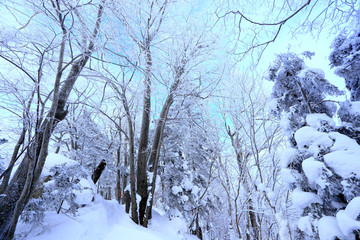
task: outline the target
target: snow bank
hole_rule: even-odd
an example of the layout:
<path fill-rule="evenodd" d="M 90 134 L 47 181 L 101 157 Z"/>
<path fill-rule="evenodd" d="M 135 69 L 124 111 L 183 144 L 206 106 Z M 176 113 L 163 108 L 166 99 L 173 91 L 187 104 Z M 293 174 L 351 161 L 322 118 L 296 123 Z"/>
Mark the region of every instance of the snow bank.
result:
<path fill-rule="evenodd" d="M 119 205 L 116 201 L 107 201 L 96 195 L 95 201 L 90 205 L 80 209 L 77 218 L 71 218 L 63 214 L 50 213 L 46 213 L 45 220 L 45 228 L 36 228 L 20 223 L 17 229 L 17 234 L 23 233 L 23 235 L 27 234 L 22 240 L 61 240 L 65 239 L 78 240 L 116 240 L 120 239 L 143 240 L 193 240 L 197 239 L 196 237 L 186 234 L 187 228 L 186 224 L 181 220 L 176 218 L 171 221 L 165 216 L 162 216 L 154 210 L 153 217 L 149 228 L 144 228 L 134 223 L 125 212 L 123 205 Z M 28 234 L 29 228 L 31 230 Z"/>

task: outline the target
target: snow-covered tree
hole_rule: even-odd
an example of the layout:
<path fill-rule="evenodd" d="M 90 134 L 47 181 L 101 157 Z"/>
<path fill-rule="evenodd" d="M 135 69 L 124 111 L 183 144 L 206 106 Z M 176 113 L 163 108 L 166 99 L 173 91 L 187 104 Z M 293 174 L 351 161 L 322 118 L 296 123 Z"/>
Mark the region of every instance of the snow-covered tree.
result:
<path fill-rule="evenodd" d="M 340 131 L 344 134 L 356 140 L 360 145 L 360 118 L 359 111 L 360 91 L 360 79 L 359 75 L 360 71 L 360 39 L 359 22 L 355 26 L 348 29 L 335 38 L 331 46 L 333 49 L 329 57 L 331 66 L 335 68 L 335 74 L 345 79 L 345 85 L 350 93 L 350 101 L 340 102 L 340 107 L 338 114 L 342 121 L 342 125 Z"/>
<path fill-rule="evenodd" d="M 357 24 L 357 28 L 354 28 L 349 31 L 345 31 L 335 38 L 331 46 L 333 49 L 329 57 L 332 67 L 335 67 L 335 74 L 345 79 L 345 83 L 346 87 L 350 92 L 351 96 L 351 101 L 360 101 L 360 78 L 359 74 L 360 70 L 360 63 L 359 59 L 360 55 L 360 31 Z"/>
<path fill-rule="evenodd" d="M 360 163 L 356 155 L 360 152 L 360 147 L 355 140 L 338 132 L 338 128 L 332 118 L 334 114 L 335 104 L 326 100 L 326 94 L 333 95 L 340 95 L 340 91 L 326 80 L 321 70 L 307 68 L 302 58 L 292 53 L 280 55 L 275 63 L 270 69 L 269 79 L 275 82 L 272 95 L 274 99 L 274 113 L 281 117 L 282 126 L 290 141 L 291 147 L 282 153 L 282 178 L 284 182 L 292 191 L 292 203 L 301 216 L 297 224 L 299 230 L 297 239 L 354 239 L 358 234 L 359 224 L 356 220 L 359 212 L 354 206 L 360 194 L 358 184 L 360 171 Z"/>
<path fill-rule="evenodd" d="M 211 222 L 210 217 L 219 211 L 220 199 L 212 193 L 210 184 L 214 181 L 216 174 L 215 162 L 218 151 L 217 146 L 213 143 L 214 139 L 210 128 L 205 128 L 204 122 L 199 109 L 201 108 L 200 104 L 195 104 L 196 98 L 189 97 L 183 101 L 175 101 L 175 107 L 170 113 L 170 118 L 164 132 L 164 139 L 162 151 L 160 155 L 159 175 L 161 179 L 161 188 L 160 199 L 162 204 L 170 218 L 179 217 L 184 218 L 188 224 L 189 231 L 201 239 L 206 235 L 210 235 L 210 233 L 216 226 Z"/>

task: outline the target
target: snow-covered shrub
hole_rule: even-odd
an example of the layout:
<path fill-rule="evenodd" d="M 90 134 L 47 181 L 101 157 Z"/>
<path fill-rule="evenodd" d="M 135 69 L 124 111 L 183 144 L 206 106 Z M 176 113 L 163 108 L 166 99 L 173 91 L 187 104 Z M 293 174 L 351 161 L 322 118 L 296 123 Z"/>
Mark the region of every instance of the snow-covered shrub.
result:
<path fill-rule="evenodd" d="M 39 183 L 34 191 L 30 200 L 20 218 L 25 222 L 35 224 L 40 224 L 44 216 L 44 212 L 49 211 L 69 213 L 70 214 L 75 215 L 78 208 L 90 203 L 94 195 L 94 187 L 89 175 L 83 167 L 75 161 L 57 154 L 49 154 Z"/>

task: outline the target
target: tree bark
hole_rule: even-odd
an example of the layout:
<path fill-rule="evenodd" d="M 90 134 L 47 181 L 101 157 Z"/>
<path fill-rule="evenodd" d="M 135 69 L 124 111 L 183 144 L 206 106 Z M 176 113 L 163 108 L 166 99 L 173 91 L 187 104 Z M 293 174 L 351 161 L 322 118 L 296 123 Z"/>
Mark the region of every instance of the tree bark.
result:
<path fill-rule="evenodd" d="M 127 171 L 123 172 L 123 178 L 122 182 L 123 186 L 122 188 L 123 190 L 123 194 L 125 198 L 125 191 L 127 184 L 127 180 L 128 182 L 127 177 L 128 173 L 126 172 Z M 127 168 L 128 166 L 127 153 L 126 155 L 127 149 L 127 147 L 124 143 L 124 167 Z M 123 197 L 122 202 L 122 204 L 125 204 L 125 201 Z"/>

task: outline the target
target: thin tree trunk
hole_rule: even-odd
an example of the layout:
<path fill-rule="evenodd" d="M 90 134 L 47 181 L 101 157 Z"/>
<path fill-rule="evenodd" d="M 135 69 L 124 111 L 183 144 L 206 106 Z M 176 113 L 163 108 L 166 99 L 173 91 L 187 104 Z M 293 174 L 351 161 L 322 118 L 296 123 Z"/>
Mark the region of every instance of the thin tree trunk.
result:
<path fill-rule="evenodd" d="M 135 166 L 134 147 L 134 135 L 132 127 L 132 122 L 130 116 L 128 116 L 129 132 L 129 150 L 130 170 L 130 174 L 131 202 L 131 217 L 133 221 L 137 224 L 139 223 L 137 208 L 136 194 L 135 181 Z"/>
<path fill-rule="evenodd" d="M 123 182 L 122 180 L 123 185 L 122 190 L 123 188 L 123 194 L 125 198 L 125 191 L 127 184 L 127 172 L 123 172 Z M 126 155 L 127 150 L 127 146 L 128 145 L 124 144 L 124 167 L 127 168 L 128 166 L 127 153 Z M 122 204 L 125 204 L 125 201 L 123 197 L 122 202 Z"/>
<path fill-rule="evenodd" d="M 120 129 L 119 130 L 119 138 L 120 142 L 118 147 L 117 150 L 117 160 L 116 164 L 117 172 L 116 184 L 115 195 L 116 200 L 120 205 L 121 197 L 120 179 L 121 177 L 120 168 L 121 154 L 122 136 Z M 119 118 L 119 125 L 121 129 L 121 118 Z"/>

